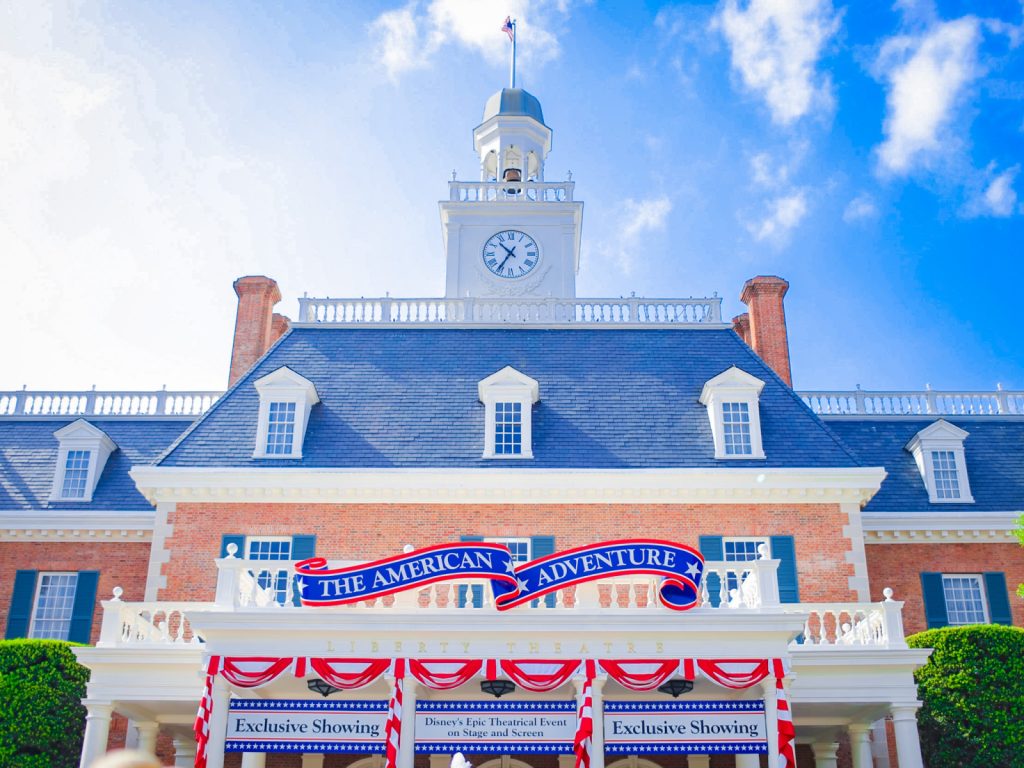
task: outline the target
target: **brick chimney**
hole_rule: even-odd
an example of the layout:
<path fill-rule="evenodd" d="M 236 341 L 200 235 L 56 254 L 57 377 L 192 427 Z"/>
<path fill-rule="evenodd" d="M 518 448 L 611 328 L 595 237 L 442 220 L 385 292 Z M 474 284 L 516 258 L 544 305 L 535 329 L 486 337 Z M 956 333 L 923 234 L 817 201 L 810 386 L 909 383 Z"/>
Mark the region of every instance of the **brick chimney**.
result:
<path fill-rule="evenodd" d="M 270 345 L 272 345 L 290 329 L 290 318 L 278 313 L 273 313 L 271 325 Z"/>
<path fill-rule="evenodd" d="M 788 385 L 792 386 L 789 348 L 783 301 L 790 284 L 784 279 L 774 276 L 758 276 L 746 281 L 739 299 L 748 306 L 749 328 L 747 337 L 752 348 Z"/>
<path fill-rule="evenodd" d="M 743 313 L 732 318 L 733 329 L 748 346 L 750 345 L 750 318 L 748 313 Z"/>
<path fill-rule="evenodd" d="M 282 299 L 276 280 L 263 276 L 245 276 L 235 281 L 233 285 L 238 301 L 228 386 L 232 386 L 276 340 L 273 307 Z"/>

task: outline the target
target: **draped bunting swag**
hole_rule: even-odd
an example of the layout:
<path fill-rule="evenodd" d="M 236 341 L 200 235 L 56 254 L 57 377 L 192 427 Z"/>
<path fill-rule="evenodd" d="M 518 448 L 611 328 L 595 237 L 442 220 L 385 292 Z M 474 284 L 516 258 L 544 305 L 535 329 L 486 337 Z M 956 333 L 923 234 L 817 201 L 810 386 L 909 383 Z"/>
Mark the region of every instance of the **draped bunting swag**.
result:
<path fill-rule="evenodd" d="M 794 753 L 795 732 L 783 682 L 787 669 L 781 659 L 711 660 L 707 659 L 657 660 L 443 660 L 276 657 L 231 657 L 211 656 L 208 661 L 205 687 L 194 726 L 197 745 L 195 768 L 206 768 L 210 717 L 212 712 L 214 679 L 218 673 L 237 688 L 256 688 L 265 685 L 291 669 L 293 676 L 303 678 L 312 673 L 338 689 L 351 690 L 366 687 L 390 671 L 394 678 L 385 733 L 386 768 L 397 768 L 404 681 L 406 674 L 432 690 L 450 690 L 465 684 L 475 677 L 495 679 L 502 675 L 531 693 L 551 691 L 566 683 L 575 675 L 584 679 L 574 748 L 577 768 L 589 768 L 592 731 L 592 680 L 600 672 L 632 691 L 651 691 L 676 675 L 693 680 L 698 673 L 720 686 L 735 690 L 749 688 L 771 675 L 775 677 L 778 702 L 780 768 L 796 768 Z"/>

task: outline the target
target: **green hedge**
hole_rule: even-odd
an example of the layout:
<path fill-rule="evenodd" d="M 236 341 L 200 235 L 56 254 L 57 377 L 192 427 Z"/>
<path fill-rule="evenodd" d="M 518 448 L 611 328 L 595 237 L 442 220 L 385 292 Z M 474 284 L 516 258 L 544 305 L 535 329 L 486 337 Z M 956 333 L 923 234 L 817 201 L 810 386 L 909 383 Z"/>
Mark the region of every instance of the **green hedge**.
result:
<path fill-rule="evenodd" d="M 77 662 L 71 650 L 72 643 L 44 640 L 0 640 L 0 766 L 7 768 L 76 768 L 79 762 L 84 728 L 85 709 L 80 700 L 84 697 L 89 674 L 88 670 Z"/>
<path fill-rule="evenodd" d="M 935 648 L 928 663 L 914 674 L 923 705 L 918 714 L 924 762 L 930 768 L 986 768 L 1024 765 L 1024 629 L 997 625 L 977 625 L 929 630 L 907 638 L 908 645 L 917 648 Z"/>

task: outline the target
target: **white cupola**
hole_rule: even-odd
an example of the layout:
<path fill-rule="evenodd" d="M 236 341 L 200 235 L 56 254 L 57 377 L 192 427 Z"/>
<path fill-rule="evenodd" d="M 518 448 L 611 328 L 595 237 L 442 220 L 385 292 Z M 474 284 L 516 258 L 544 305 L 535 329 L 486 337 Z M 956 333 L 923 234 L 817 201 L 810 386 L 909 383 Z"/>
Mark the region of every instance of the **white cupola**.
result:
<path fill-rule="evenodd" d="M 544 123 L 540 102 L 535 96 L 520 88 L 504 88 L 489 98 L 484 109 L 483 122 L 473 130 L 474 146 L 481 161 L 481 181 L 543 181 L 544 162 L 551 148 L 552 131 Z"/>

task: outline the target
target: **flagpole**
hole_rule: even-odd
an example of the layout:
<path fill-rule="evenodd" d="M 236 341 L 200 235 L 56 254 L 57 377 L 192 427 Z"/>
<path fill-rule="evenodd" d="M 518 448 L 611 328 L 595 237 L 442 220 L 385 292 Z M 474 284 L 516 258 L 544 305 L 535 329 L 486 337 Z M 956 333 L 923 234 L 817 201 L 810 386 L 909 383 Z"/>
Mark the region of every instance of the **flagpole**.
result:
<path fill-rule="evenodd" d="M 516 86 L 516 37 L 517 29 L 516 31 L 517 24 L 516 20 L 511 21 L 512 31 L 512 41 L 513 45 L 512 49 L 511 66 L 511 85 L 510 87 L 514 89 Z"/>

